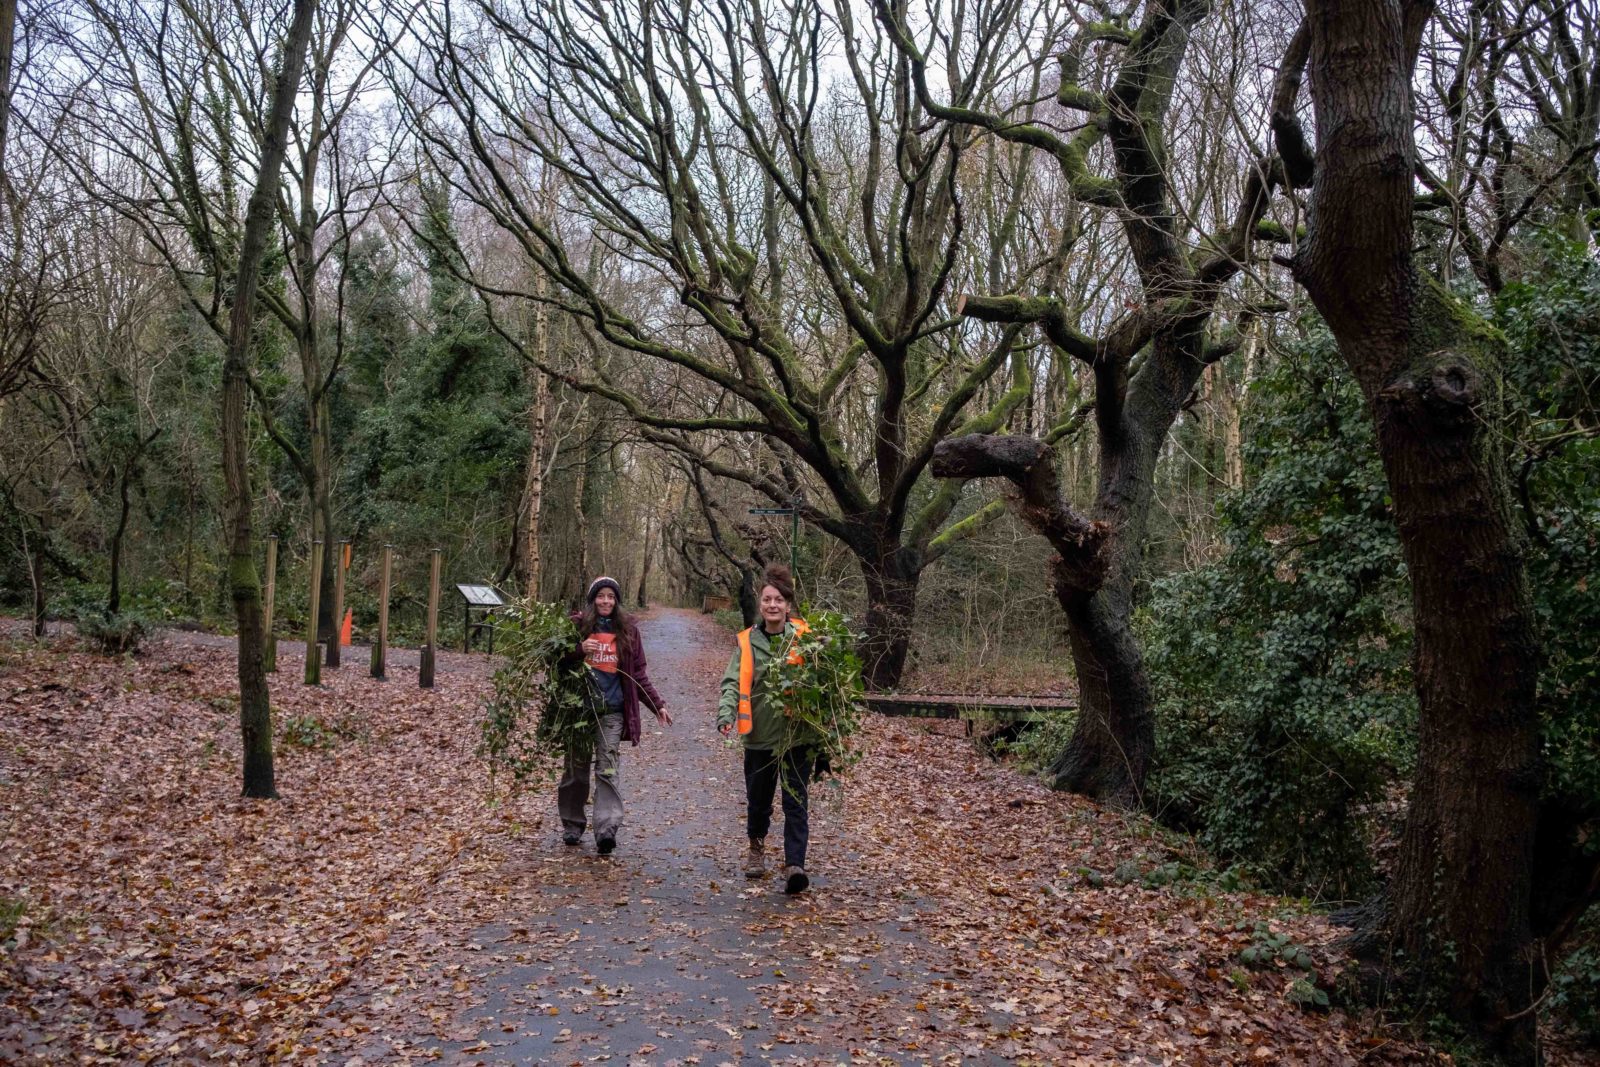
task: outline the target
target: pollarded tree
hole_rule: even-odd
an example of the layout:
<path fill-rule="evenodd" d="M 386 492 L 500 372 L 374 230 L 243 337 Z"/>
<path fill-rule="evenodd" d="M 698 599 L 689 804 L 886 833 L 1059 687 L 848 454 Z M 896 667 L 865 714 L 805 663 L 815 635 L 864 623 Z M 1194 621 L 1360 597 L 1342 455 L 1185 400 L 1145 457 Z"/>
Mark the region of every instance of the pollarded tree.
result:
<path fill-rule="evenodd" d="M 754 0 L 721 6 L 478 2 L 463 26 L 459 9 L 425 8 L 413 24 L 418 41 L 395 80 L 425 149 L 458 189 L 519 244 L 535 274 L 551 279 L 547 295 L 469 263 L 475 281 L 493 303 L 538 299 L 587 324 L 598 343 L 629 356 L 609 368 L 543 365 L 570 386 L 621 404 L 646 439 L 683 454 L 708 473 L 740 481 L 846 544 L 859 562 L 867 593 L 865 675 L 879 688 L 896 684 L 905 666 L 919 575 L 956 538 L 999 512 L 994 506 L 957 521 L 960 486 L 933 484 L 924 476 L 935 445 L 949 435 L 1002 429 L 1031 392 L 1031 364 L 1016 342 L 1022 328 L 960 319 L 951 294 L 975 276 L 997 286 L 1053 268 L 1064 241 L 1030 210 L 1032 148 L 1012 146 L 984 160 L 966 151 L 979 131 L 929 113 L 879 26 L 846 3 L 773 6 Z M 986 99 L 1006 79 L 1014 52 L 997 40 L 962 76 L 969 92 Z M 718 442 L 751 434 L 763 444 L 741 449 L 748 463 L 717 453 Z M 562 199 L 552 214 L 544 205 L 545 167 L 559 172 Z M 988 216 L 963 211 L 969 185 L 998 205 Z M 1023 66 L 1017 96 L 1037 87 L 1038 69 Z"/>
<path fill-rule="evenodd" d="M 1041 437 L 977 435 L 946 440 L 934 454 L 934 474 L 950 478 L 1007 477 L 1021 490 L 1020 515 L 1057 548 L 1051 581 L 1066 618 L 1082 708 L 1072 738 L 1051 769 L 1056 786 L 1120 805 L 1139 805 L 1155 739 L 1151 692 L 1139 644 L 1131 629 L 1134 593 L 1141 571 L 1158 460 L 1169 433 L 1207 368 L 1239 346 L 1239 333 L 1220 328 L 1231 284 L 1249 263 L 1256 240 L 1281 238 L 1282 230 L 1265 219 L 1273 188 L 1288 181 L 1279 160 L 1260 155 L 1246 163 L 1230 216 L 1213 218 L 1210 233 L 1192 204 L 1224 195 L 1195 195 L 1217 182 L 1216 175 L 1175 169 L 1168 142 L 1176 127 L 1198 120 L 1179 110 L 1174 98 L 1196 34 L 1211 8 L 1200 0 L 1158 0 L 1144 5 L 1138 21 L 1083 24 L 1059 56 L 1061 114 L 1082 114 L 1076 134 L 1013 114 L 985 110 L 985 102 L 954 88 L 941 100 L 929 76 L 945 60 L 919 39 L 903 8 L 881 1 L 878 8 L 916 72 L 918 91 L 930 113 L 1032 147 L 1051 157 L 1076 201 L 1115 220 L 1135 272 L 1125 312 L 1113 318 L 1104 308 L 1074 306 L 1060 288 L 973 296 L 964 303 L 965 316 L 996 322 L 1034 324 L 1063 356 L 1081 362 L 1093 380 L 1094 395 Z M 1099 464 L 1093 503 L 1084 509 L 1063 498 L 1055 467 L 1054 445 L 1075 432 L 1092 415 Z M 1086 62 L 1095 47 L 1106 57 L 1096 69 Z M 1085 320 L 1102 324 L 1092 335 L 1079 327 Z"/>

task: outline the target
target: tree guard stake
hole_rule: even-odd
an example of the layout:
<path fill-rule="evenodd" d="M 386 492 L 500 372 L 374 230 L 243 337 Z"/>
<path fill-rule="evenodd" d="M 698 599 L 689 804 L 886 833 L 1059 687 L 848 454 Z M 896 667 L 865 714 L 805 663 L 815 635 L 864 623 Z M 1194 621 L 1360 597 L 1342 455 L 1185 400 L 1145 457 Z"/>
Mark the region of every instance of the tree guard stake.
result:
<path fill-rule="evenodd" d="M 263 622 L 263 667 L 266 672 L 271 673 L 276 672 L 276 637 L 273 629 L 278 541 L 277 535 L 272 535 L 267 538 Z"/>
<path fill-rule="evenodd" d="M 419 687 L 432 689 L 434 682 L 441 561 L 441 550 L 436 548 L 431 551 L 430 581 L 426 625 L 426 642 L 422 650 L 419 674 Z"/>
<path fill-rule="evenodd" d="M 305 648 L 304 685 L 320 685 L 321 663 L 317 637 L 318 616 L 320 605 L 320 579 L 323 565 L 324 547 L 322 540 L 315 540 L 312 546 L 310 565 L 310 584 L 309 617 Z"/>
<path fill-rule="evenodd" d="M 326 664 L 329 668 L 338 669 L 341 665 L 341 649 L 343 633 L 345 586 L 345 580 L 351 557 L 351 549 L 348 539 L 338 542 L 335 564 L 332 619 L 333 623 L 332 631 L 327 645 Z"/>
<path fill-rule="evenodd" d="M 377 636 L 372 648 L 370 671 L 372 677 L 380 680 L 385 678 L 392 556 L 392 545 L 385 544 L 382 549 L 380 571 L 380 582 Z"/>

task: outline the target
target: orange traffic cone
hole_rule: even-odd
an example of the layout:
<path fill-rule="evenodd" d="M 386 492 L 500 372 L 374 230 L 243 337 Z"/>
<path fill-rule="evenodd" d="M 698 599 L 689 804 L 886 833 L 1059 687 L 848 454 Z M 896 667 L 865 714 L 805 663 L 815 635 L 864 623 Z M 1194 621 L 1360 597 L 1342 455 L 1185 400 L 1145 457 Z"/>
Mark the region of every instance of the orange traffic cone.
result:
<path fill-rule="evenodd" d="M 353 610 L 347 610 L 345 617 L 342 624 L 340 635 L 340 642 L 341 646 L 348 646 L 351 644 L 353 623 Z"/>

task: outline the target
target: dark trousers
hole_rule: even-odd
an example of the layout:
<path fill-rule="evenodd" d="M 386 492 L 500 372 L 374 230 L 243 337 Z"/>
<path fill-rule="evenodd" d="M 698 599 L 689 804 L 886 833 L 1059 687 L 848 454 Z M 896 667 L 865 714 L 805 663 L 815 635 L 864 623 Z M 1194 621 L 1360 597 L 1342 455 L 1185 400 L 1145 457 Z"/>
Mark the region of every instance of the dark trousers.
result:
<path fill-rule="evenodd" d="M 811 775 L 812 756 L 791 750 L 782 757 L 782 807 L 784 815 L 784 848 L 786 865 L 804 867 L 809 837 L 807 784 Z M 772 751 L 745 749 L 744 754 L 744 769 L 747 799 L 747 832 L 750 839 L 761 840 L 766 837 L 771 823 L 774 795 L 779 783 L 779 761 Z"/>

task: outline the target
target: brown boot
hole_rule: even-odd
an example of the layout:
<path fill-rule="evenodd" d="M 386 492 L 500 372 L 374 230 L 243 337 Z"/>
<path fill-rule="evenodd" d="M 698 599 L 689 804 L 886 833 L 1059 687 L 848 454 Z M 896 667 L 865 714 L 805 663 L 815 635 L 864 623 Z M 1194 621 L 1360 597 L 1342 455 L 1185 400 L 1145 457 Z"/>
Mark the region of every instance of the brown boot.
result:
<path fill-rule="evenodd" d="M 795 895 L 804 892 L 809 885 L 809 877 L 801 866 L 792 865 L 785 868 L 784 872 L 785 880 L 785 893 Z"/>
<path fill-rule="evenodd" d="M 766 873 L 763 848 L 764 843 L 758 839 L 750 839 L 744 873 L 748 879 L 758 879 L 764 877 Z"/>

